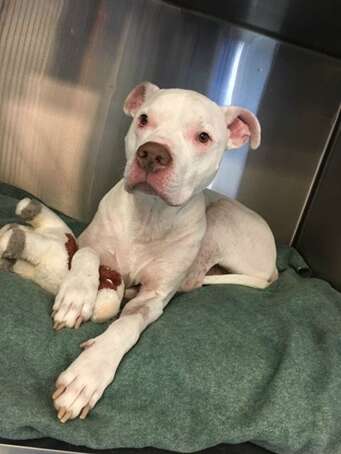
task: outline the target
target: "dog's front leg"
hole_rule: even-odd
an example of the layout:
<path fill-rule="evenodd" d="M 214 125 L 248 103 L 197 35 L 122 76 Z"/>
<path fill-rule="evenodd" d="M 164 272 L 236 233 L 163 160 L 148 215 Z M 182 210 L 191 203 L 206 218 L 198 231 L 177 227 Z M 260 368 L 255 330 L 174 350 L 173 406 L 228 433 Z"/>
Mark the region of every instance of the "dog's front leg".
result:
<path fill-rule="evenodd" d="M 72 260 L 71 267 L 62 283 L 54 303 L 52 316 L 54 321 L 54 329 L 61 329 L 64 327 L 77 328 L 85 321 L 89 320 L 93 314 L 99 283 L 99 271 L 100 259 L 97 253 L 93 249 L 86 247 L 77 251 Z"/>
<path fill-rule="evenodd" d="M 148 291 L 142 288 L 140 293 L 126 305 L 119 319 L 113 322 L 105 332 L 97 337 L 89 340 L 80 346 L 85 348 L 80 355 L 58 378 L 56 384 L 57 388 L 53 396 L 55 407 L 58 413 L 58 418 L 62 422 L 78 417 L 84 419 L 100 398 L 106 388 L 113 380 L 117 369 L 123 357 L 134 345 L 138 340 L 143 330 L 161 315 L 166 304 L 175 292 L 168 292 Z"/>

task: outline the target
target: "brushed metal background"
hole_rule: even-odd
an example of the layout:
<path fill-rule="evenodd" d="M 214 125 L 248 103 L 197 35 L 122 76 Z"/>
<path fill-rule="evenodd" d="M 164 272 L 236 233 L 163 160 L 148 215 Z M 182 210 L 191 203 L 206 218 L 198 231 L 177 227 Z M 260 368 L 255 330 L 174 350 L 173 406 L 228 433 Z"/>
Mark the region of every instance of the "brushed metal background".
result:
<path fill-rule="evenodd" d="M 313 195 L 296 240 L 294 244 L 307 261 L 316 275 L 331 282 L 337 289 L 341 290 L 341 183 L 340 179 L 341 167 L 341 124 L 335 132 L 326 162 Z"/>
<path fill-rule="evenodd" d="M 212 185 L 214 190 L 236 197 L 263 215 L 271 225 L 279 242 L 289 242 L 294 232 L 311 185 L 340 101 L 341 61 L 302 49 L 221 21 L 186 11 L 158 0 L 0 0 L 0 180 L 19 186 L 35 194 L 49 204 L 71 215 L 86 219 L 92 216 L 101 197 L 121 177 L 124 166 L 123 139 L 129 123 L 122 111 L 122 104 L 126 95 L 135 84 L 143 80 L 150 80 L 162 87 L 190 88 L 207 94 L 218 103 L 243 105 L 257 113 L 263 128 L 263 141 L 260 149 L 249 153 L 247 148 L 226 153 L 220 170 Z"/>
<path fill-rule="evenodd" d="M 340 23 L 339 19 L 341 15 L 341 3 L 337 0 L 312 1 L 308 0 L 232 0 L 225 1 L 217 0 L 166 0 L 170 3 L 194 10 L 250 28 L 264 34 L 311 49 L 336 57 L 341 58 Z"/>

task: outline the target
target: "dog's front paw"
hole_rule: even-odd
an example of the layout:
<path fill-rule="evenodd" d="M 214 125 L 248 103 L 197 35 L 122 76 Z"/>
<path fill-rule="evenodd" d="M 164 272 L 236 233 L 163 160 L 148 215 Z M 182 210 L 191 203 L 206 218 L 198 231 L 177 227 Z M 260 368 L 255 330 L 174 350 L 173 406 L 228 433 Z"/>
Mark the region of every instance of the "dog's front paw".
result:
<path fill-rule="evenodd" d="M 65 327 L 74 328 L 79 328 L 82 323 L 88 320 L 92 317 L 98 289 L 96 284 L 90 280 L 86 276 L 73 275 L 71 270 L 62 284 L 56 298 L 53 308 L 52 316 L 54 321 L 54 329 L 59 330 Z"/>
<path fill-rule="evenodd" d="M 112 382 L 117 366 L 109 359 L 114 355 L 108 355 L 108 343 L 105 339 L 106 335 L 105 333 L 82 344 L 84 350 L 80 355 L 58 378 L 56 382 L 56 389 L 53 395 L 54 405 L 58 413 L 58 419 L 63 423 L 71 419 L 77 418 L 84 419 L 100 398 L 106 388 Z"/>

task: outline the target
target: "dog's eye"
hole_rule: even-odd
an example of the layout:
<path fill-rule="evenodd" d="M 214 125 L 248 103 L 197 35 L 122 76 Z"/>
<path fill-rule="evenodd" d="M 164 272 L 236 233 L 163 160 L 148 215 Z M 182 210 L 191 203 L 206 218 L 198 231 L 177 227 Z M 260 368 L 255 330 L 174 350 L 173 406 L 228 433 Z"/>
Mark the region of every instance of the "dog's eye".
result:
<path fill-rule="evenodd" d="M 141 114 L 139 117 L 138 122 L 138 126 L 142 127 L 146 125 L 148 122 L 148 118 L 147 114 Z"/>
<path fill-rule="evenodd" d="M 208 143 L 209 140 L 211 140 L 211 138 L 208 133 L 204 132 L 200 132 L 202 133 L 198 134 L 198 138 L 199 142 L 204 143 L 204 144 Z"/>

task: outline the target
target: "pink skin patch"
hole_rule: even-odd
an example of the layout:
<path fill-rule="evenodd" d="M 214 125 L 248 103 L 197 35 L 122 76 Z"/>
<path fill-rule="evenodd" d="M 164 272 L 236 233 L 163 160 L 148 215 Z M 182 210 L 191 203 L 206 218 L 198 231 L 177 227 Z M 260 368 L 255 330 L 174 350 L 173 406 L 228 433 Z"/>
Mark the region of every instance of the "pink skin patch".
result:
<path fill-rule="evenodd" d="M 139 109 L 143 102 L 145 95 L 146 90 L 143 84 L 139 85 L 141 86 L 136 87 L 132 94 L 129 95 L 126 101 L 125 106 L 126 110 L 129 112 L 135 112 Z"/>
<path fill-rule="evenodd" d="M 227 127 L 230 131 L 230 139 L 234 144 L 234 145 L 238 147 L 246 143 L 249 139 L 251 135 L 250 129 L 249 129 L 248 125 L 244 122 L 238 117 Z"/>
<path fill-rule="evenodd" d="M 184 135 L 185 139 L 193 144 L 199 152 L 206 152 L 209 148 L 212 143 L 212 139 L 209 133 L 200 127 L 200 125 L 196 125 L 187 129 Z M 199 137 L 199 136 L 202 132 L 207 132 L 211 138 L 205 143 L 200 142 Z"/>

